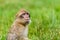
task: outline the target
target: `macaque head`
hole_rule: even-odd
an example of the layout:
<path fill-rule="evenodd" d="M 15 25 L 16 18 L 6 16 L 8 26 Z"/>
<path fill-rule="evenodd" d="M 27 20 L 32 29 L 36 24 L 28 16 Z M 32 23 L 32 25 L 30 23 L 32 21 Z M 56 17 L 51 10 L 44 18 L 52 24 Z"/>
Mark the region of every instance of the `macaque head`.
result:
<path fill-rule="evenodd" d="M 25 10 L 23 9 L 21 10 L 17 13 L 16 18 L 17 19 L 19 23 L 25 24 L 29 24 L 30 20 L 30 14 Z"/>

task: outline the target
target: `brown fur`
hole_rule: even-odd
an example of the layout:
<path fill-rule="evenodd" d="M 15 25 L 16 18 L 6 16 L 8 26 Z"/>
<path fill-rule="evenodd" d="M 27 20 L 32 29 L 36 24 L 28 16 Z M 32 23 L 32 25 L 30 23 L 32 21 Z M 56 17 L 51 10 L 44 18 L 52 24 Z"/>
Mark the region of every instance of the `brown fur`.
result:
<path fill-rule="evenodd" d="M 7 36 L 7 40 L 28 40 L 27 36 L 28 32 L 28 25 L 27 27 L 28 23 L 27 25 L 24 19 L 20 19 L 19 17 L 21 14 L 21 13 L 25 12 L 26 14 L 26 11 L 24 10 L 22 10 L 18 12 L 16 16 L 16 18 L 9 31 Z"/>

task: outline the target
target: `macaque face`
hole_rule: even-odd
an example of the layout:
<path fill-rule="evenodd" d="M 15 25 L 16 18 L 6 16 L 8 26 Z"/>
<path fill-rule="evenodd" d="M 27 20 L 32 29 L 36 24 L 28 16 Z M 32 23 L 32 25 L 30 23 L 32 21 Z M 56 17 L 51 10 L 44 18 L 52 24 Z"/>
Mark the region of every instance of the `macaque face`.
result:
<path fill-rule="evenodd" d="M 25 24 L 25 25 L 30 23 L 31 22 L 30 17 L 30 15 L 28 11 L 24 10 L 21 10 L 17 13 L 16 18 L 19 23 L 24 24 Z M 18 21 L 18 20 L 19 20 L 20 21 Z"/>
<path fill-rule="evenodd" d="M 26 11 L 24 10 L 22 10 L 18 12 L 16 16 L 17 20 L 20 20 L 17 22 L 20 22 L 22 24 L 29 24 L 31 22 L 30 18 L 30 14 Z"/>
<path fill-rule="evenodd" d="M 28 13 L 22 13 L 20 16 L 21 20 L 22 19 L 27 23 L 31 22 L 30 21 L 30 14 Z"/>
<path fill-rule="evenodd" d="M 20 18 L 27 20 L 31 19 L 30 18 L 30 17 L 29 13 L 24 13 L 20 15 Z"/>

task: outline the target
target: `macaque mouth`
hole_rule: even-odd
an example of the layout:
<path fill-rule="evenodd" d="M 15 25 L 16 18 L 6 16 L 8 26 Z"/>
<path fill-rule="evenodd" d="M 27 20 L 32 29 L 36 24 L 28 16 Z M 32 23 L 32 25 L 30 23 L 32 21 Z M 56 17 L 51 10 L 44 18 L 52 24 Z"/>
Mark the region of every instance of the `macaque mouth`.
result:
<path fill-rule="evenodd" d="M 28 21 L 30 20 L 26 21 L 26 24 L 29 24 L 30 21 Z"/>
<path fill-rule="evenodd" d="M 31 19 L 29 18 L 25 18 L 26 21 L 29 21 Z"/>

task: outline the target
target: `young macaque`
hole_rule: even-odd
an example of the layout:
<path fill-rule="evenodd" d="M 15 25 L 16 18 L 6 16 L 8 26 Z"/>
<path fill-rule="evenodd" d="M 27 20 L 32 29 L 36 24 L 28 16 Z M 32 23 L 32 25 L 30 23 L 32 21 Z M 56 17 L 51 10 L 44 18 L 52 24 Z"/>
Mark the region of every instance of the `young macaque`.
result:
<path fill-rule="evenodd" d="M 7 36 L 7 40 L 28 40 L 28 36 L 27 38 L 28 32 L 28 25 L 30 21 L 30 14 L 25 10 L 23 9 L 21 10 L 17 13 L 16 18 L 11 27 L 9 31 Z"/>

